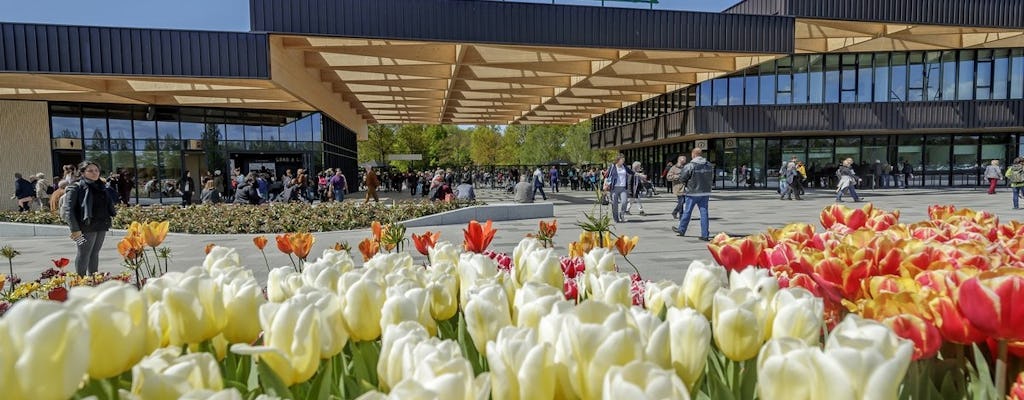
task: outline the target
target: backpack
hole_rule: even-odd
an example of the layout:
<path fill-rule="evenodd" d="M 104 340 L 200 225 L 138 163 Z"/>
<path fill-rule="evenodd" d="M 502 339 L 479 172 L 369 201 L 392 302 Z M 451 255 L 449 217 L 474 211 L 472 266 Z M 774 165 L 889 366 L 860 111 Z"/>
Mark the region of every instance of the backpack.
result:
<path fill-rule="evenodd" d="M 1024 183 L 1024 166 L 1018 165 L 1014 165 L 1010 167 L 1007 175 L 1011 184 L 1019 184 Z"/>

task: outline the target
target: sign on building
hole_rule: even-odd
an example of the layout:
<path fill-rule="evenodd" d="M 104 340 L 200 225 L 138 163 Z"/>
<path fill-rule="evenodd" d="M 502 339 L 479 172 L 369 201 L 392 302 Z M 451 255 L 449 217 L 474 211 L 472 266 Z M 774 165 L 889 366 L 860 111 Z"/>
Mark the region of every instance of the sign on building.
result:
<path fill-rule="evenodd" d="M 422 154 L 390 154 L 386 156 L 388 161 L 418 161 L 422 160 Z"/>
<path fill-rule="evenodd" d="M 704 139 L 700 139 L 702 140 L 696 140 L 695 143 L 695 148 L 699 148 L 703 150 L 708 150 L 708 140 Z"/>

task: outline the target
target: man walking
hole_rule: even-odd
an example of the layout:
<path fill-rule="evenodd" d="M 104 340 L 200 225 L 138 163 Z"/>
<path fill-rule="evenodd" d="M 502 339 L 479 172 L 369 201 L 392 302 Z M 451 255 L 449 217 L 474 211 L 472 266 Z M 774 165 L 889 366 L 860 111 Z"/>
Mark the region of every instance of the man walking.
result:
<path fill-rule="evenodd" d="M 364 178 L 366 187 L 367 188 L 365 196 L 364 204 L 368 204 L 371 197 L 373 198 L 375 202 L 379 202 L 379 198 L 377 192 L 377 190 L 380 184 L 380 181 L 372 167 L 373 166 L 366 166 L 366 173 Z"/>
<path fill-rule="evenodd" d="M 560 177 L 559 171 L 556 166 L 552 166 L 549 172 L 550 186 L 555 193 L 559 192 L 559 185 Z"/>
<path fill-rule="evenodd" d="M 678 226 L 675 230 L 678 236 L 684 236 L 691 218 L 694 206 L 699 207 L 701 233 L 700 240 L 710 241 L 708 206 L 714 175 L 713 166 L 703 157 L 701 148 L 694 148 L 691 153 L 692 160 L 683 167 L 679 179 L 685 188 L 684 208 Z"/>
<path fill-rule="evenodd" d="M 547 200 L 546 195 L 543 189 L 544 183 L 544 175 L 540 167 L 537 167 L 533 174 L 533 182 L 534 186 L 533 197 L 535 198 L 538 190 L 542 196 L 543 200 Z"/>
<path fill-rule="evenodd" d="M 679 155 L 676 164 L 669 163 L 670 166 L 666 173 L 665 177 L 668 182 L 669 186 L 673 193 L 677 198 L 677 202 L 672 212 L 672 216 L 674 220 L 678 220 L 683 208 L 685 199 L 685 188 L 683 184 L 680 180 L 682 170 L 686 163 L 688 158 L 684 155 Z"/>
<path fill-rule="evenodd" d="M 344 202 L 344 195 L 347 191 L 347 181 L 345 177 L 340 169 L 338 169 L 334 177 L 330 178 L 330 184 L 333 195 L 334 200 L 338 202 Z"/>
<path fill-rule="evenodd" d="M 839 167 L 837 171 L 837 176 L 840 180 L 837 188 L 835 202 L 842 202 L 842 196 L 844 192 L 848 191 L 853 198 L 855 202 L 860 202 L 861 200 L 856 191 L 855 186 L 862 181 L 856 174 L 853 169 L 853 159 L 847 157 Z"/>

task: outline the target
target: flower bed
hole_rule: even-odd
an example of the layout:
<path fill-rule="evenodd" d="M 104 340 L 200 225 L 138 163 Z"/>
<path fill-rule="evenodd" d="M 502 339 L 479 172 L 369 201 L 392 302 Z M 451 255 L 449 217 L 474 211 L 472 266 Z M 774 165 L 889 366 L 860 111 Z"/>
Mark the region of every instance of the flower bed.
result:
<path fill-rule="evenodd" d="M 125 230 L 132 221 L 169 221 L 171 232 L 203 234 L 273 233 L 282 232 L 315 232 L 367 228 L 374 221 L 391 223 L 453 210 L 464 207 L 482 204 L 478 202 L 399 202 L 389 206 L 381 204 L 329 203 L 312 206 L 301 203 L 275 203 L 260 206 L 242 205 L 224 205 L 220 206 L 204 205 L 186 207 L 170 206 L 118 207 L 118 216 L 113 219 L 113 226 Z M 25 212 L 3 211 L 0 215 L 0 221 L 21 223 L 65 225 L 55 213 L 44 211 Z"/>

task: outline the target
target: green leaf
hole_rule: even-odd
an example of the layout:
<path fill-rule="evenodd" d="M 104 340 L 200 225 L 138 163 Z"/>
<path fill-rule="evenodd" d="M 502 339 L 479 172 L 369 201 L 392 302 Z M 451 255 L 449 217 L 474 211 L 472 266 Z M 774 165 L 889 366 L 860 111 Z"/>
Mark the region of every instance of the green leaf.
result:
<path fill-rule="evenodd" d="M 310 388 L 309 394 L 305 398 L 309 399 L 328 400 L 333 386 L 334 374 L 333 363 L 329 360 L 321 360 L 321 366 Z"/>
<path fill-rule="evenodd" d="M 971 399 L 980 400 L 994 399 L 998 398 L 991 372 L 989 368 L 987 360 L 976 343 L 973 347 L 974 363 L 967 363 L 973 367 L 971 371 L 969 384 L 970 388 Z"/>
<path fill-rule="evenodd" d="M 257 369 L 260 379 L 260 383 L 264 390 L 264 394 L 290 399 L 295 398 L 292 392 L 284 383 L 281 379 L 266 363 L 258 362 L 257 365 Z"/>

